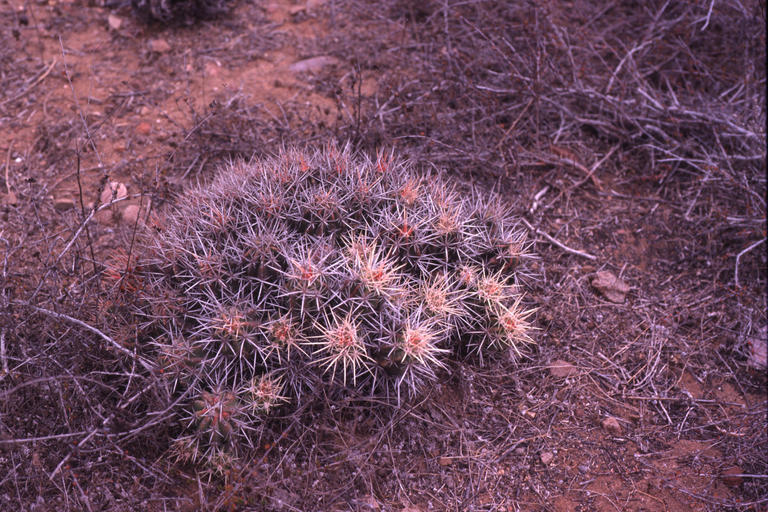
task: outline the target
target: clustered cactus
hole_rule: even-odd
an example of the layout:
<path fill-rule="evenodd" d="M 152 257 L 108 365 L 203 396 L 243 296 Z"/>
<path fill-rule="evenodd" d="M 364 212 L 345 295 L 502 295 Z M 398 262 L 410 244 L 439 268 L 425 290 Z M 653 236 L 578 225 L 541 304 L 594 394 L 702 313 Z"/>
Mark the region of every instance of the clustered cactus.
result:
<path fill-rule="evenodd" d="M 146 23 L 156 22 L 166 24 L 191 24 L 198 20 L 203 21 L 224 13 L 228 10 L 229 0 L 131 0 L 131 5 L 135 14 Z"/>
<path fill-rule="evenodd" d="M 180 400 L 185 433 L 175 446 L 180 457 L 217 463 L 250 442 L 256 425 L 269 411 L 288 403 L 299 403 L 320 386 L 400 397 L 413 394 L 436 377 L 436 372 L 452 354 L 476 353 L 481 359 L 494 349 L 505 348 L 518 355 L 531 342 L 530 312 L 522 304 L 520 263 L 529 255 L 525 236 L 499 198 L 455 188 L 436 176 L 418 175 L 406 163 L 381 155 L 374 160 L 331 146 L 313 153 L 292 150 L 264 160 L 229 165 L 210 185 L 186 192 L 177 208 L 143 239 L 144 252 L 132 278 L 143 298 L 142 329 L 159 367 Z"/>

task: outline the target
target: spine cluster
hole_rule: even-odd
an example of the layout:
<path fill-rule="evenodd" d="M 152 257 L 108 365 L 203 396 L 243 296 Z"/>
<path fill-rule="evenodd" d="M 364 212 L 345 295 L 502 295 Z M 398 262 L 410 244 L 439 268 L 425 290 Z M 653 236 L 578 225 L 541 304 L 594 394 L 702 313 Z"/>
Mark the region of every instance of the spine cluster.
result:
<path fill-rule="evenodd" d="M 145 254 L 137 272 L 144 303 L 142 332 L 147 333 L 162 371 L 182 399 L 185 434 L 176 445 L 181 457 L 214 461 L 250 441 L 254 426 L 271 410 L 290 402 L 296 403 L 326 383 L 370 393 L 385 393 L 399 397 L 415 393 L 424 383 L 435 380 L 436 372 L 452 354 L 474 352 L 482 358 L 495 348 L 509 347 L 518 355 L 531 343 L 529 312 L 522 303 L 519 266 L 528 255 L 526 238 L 500 200 L 452 187 L 436 176 L 421 176 L 391 157 L 366 158 L 332 146 L 313 153 L 289 151 L 271 159 L 230 165 L 210 185 L 187 192 L 174 212 L 163 217 L 162 228 L 145 238 Z"/>

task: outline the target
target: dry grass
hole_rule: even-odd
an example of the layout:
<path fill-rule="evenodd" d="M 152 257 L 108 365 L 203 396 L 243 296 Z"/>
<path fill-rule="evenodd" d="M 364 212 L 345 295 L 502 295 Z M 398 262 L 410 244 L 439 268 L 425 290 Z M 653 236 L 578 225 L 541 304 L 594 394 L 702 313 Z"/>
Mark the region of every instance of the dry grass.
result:
<path fill-rule="evenodd" d="M 70 111 L 50 92 L 78 80 L 45 55 L 48 33 L 79 31 L 106 11 L 90 8 L 29 6 L 22 14 L 4 7 L 0 76 L 0 127 L 15 135 L 0 147 L 0 196 L 12 189 L 18 201 L 0 206 L 0 500 L 6 509 L 67 510 L 201 509 L 302 510 L 575 510 L 753 510 L 762 510 L 768 501 L 765 371 L 752 367 L 750 342 L 766 324 L 765 6 L 760 2 L 576 2 L 560 5 L 470 1 L 392 2 L 382 6 L 351 0 L 327 2 L 321 10 L 297 14 L 301 21 L 323 20 L 316 38 L 303 38 L 270 25 L 257 8 L 245 7 L 200 31 L 176 28 L 164 34 L 184 42 L 190 59 L 218 59 L 235 67 L 285 43 L 298 45 L 300 56 L 334 55 L 342 64 L 309 76 L 305 93 L 332 99 L 336 111 L 324 117 L 296 96 L 271 109 L 243 93 L 217 93 L 215 103 L 182 105 L 162 145 L 133 145 L 111 166 L 92 156 L 111 140 L 128 137 L 117 123 L 134 101 L 147 105 L 164 99 L 152 76 L 134 80 L 99 107 L 110 116 L 93 122 L 87 97 Z M 95 222 L 87 207 L 109 178 L 126 175 L 158 205 L 229 157 L 269 153 L 282 144 L 317 144 L 329 139 L 350 140 L 363 152 L 394 146 L 402 154 L 507 195 L 538 240 L 533 299 L 538 305 L 538 352 L 516 365 L 502 357 L 483 366 L 472 360 L 450 366 L 430 393 L 401 407 L 359 396 L 342 403 L 319 396 L 294 413 L 280 412 L 262 429 L 253 458 L 221 478 L 206 480 L 191 467 L 170 464 L 165 456 L 174 423 L 132 332 L 113 332 L 131 290 L 109 291 L 101 277 L 110 247 L 130 247 L 131 232 Z M 610 270 L 632 285 L 625 304 L 609 303 L 589 285 L 598 270 Z M 82 188 L 75 211 L 59 213 L 47 198 L 62 178 Z M 188 73 L 179 54 L 141 55 L 143 69 Z M 572 365 L 566 377 L 551 371 L 550 363 L 563 360 Z M 729 471 L 744 475 L 728 486 L 721 475 Z M 32 137 L 25 137 L 25 119 L 37 120 Z M 137 32 L 124 45 L 159 35 Z"/>

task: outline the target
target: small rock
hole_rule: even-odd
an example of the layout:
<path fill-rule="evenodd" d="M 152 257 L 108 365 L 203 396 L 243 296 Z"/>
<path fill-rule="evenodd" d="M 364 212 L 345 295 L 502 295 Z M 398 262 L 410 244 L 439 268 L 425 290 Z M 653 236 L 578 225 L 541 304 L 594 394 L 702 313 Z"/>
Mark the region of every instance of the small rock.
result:
<path fill-rule="evenodd" d="M 570 363 L 566 361 L 562 360 L 554 360 L 548 367 L 549 371 L 551 375 L 557 378 L 564 378 L 569 377 L 578 373 L 578 369 Z"/>
<path fill-rule="evenodd" d="M 738 475 L 744 474 L 742 468 L 738 466 L 733 466 L 722 472 L 721 478 L 725 484 L 731 487 L 736 487 L 740 485 L 744 478 Z"/>
<path fill-rule="evenodd" d="M 123 199 L 127 197 L 127 190 L 126 186 L 122 183 L 118 182 L 110 182 L 104 189 L 101 194 L 100 199 L 100 204 L 107 204 L 117 200 Z"/>
<path fill-rule="evenodd" d="M 521 415 L 532 419 L 536 417 L 536 412 L 534 411 L 529 410 L 527 405 L 525 404 L 527 403 L 521 403 L 518 405 L 518 409 Z"/>
<path fill-rule="evenodd" d="M 144 220 L 141 216 L 141 208 L 137 205 L 128 205 L 122 212 L 121 216 L 123 221 L 130 226 L 136 225 L 138 221 L 143 224 Z"/>
<path fill-rule="evenodd" d="M 61 212 L 69 210 L 75 207 L 75 203 L 73 199 L 69 198 L 60 197 L 55 199 L 53 203 L 54 209 Z"/>
<path fill-rule="evenodd" d="M 2 203 L 7 205 L 14 206 L 18 204 L 18 199 L 16 195 L 13 191 L 9 191 L 8 193 L 3 196 Z"/>
<path fill-rule="evenodd" d="M 151 125 L 147 122 L 141 122 L 136 126 L 135 130 L 137 134 L 146 136 L 147 134 L 148 136 L 151 131 Z"/>
<path fill-rule="evenodd" d="M 609 271 L 602 271 L 597 272 L 591 283 L 593 287 L 610 301 L 616 303 L 624 303 L 626 295 L 630 290 L 629 285 Z"/>
<path fill-rule="evenodd" d="M 289 67 L 289 70 L 295 73 L 312 72 L 316 72 L 325 67 L 339 64 L 341 62 L 337 58 L 330 56 L 317 56 L 296 62 Z"/>
<path fill-rule="evenodd" d="M 542 452 L 540 455 L 541 462 L 545 465 L 548 465 L 554 458 L 554 454 L 550 452 Z"/>
<path fill-rule="evenodd" d="M 167 53 L 172 49 L 169 43 L 164 39 L 151 39 L 148 44 L 149 49 L 153 52 L 160 53 Z"/>
<path fill-rule="evenodd" d="M 123 19 L 121 17 L 111 13 L 108 16 L 108 23 L 109 27 L 116 31 L 120 29 L 123 23 Z"/>
<path fill-rule="evenodd" d="M 585 464 L 583 464 L 578 466 L 578 470 L 583 474 L 585 474 L 589 472 L 589 466 Z"/>
<path fill-rule="evenodd" d="M 438 459 L 439 466 L 448 466 L 452 464 L 452 460 L 451 458 L 446 456 L 443 456 Z"/>
<path fill-rule="evenodd" d="M 606 417 L 602 422 L 602 428 L 613 435 L 618 436 L 622 434 L 622 428 L 618 420 L 614 417 Z"/>
<path fill-rule="evenodd" d="M 210 77 L 215 77 L 219 75 L 221 70 L 221 64 L 217 61 L 209 61 L 204 64 L 203 69 L 205 74 Z"/>

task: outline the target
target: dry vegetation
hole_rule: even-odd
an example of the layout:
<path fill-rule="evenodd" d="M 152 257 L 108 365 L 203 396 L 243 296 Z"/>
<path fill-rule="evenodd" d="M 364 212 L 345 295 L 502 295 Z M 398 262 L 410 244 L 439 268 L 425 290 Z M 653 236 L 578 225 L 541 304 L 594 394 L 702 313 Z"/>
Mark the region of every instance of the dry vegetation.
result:
<path fill-rule="evenodd" d="M 188 26 L 145 25 L 124 8 L 95 7 L 72 1 L 27 2 L 0 3 L 0 329 L 0 509 L 21 510 L 764 510 L 768 504 L 765 355 L 766 293 L 765 2 L 747 0 L 684 2 L 575 2 L 408 1 L 237 2 L 227 15 Z M 120 220 L 125 203 L 160 210 L 190 184 L 209 180 L 215 168 L 231 158 L 274 154 L 282 146 L 324 144 L 332 139 L 373 156 L 382 147 L 508 197 L 539 254 L 530 300 L 536 304 L 537 347 L 527 360 L 455 361 L 425 394 L 402 405 L 364 397 L 307 400 L 299 410 L 278 410 L 259 432 L 255 451 L 224 475 L 210 478 L 166 456 L 178 427 L 139 337 L 113 321 L 131 284 L 104 280 L 116 253 L 131 254 L 137 223 Z M 591 284 L 599 271 L 610 271 L 630 286 L 623 303 L 611 302 Z M 129 195 L 119 204 L 98 206 L 103 191 L 111 181 L 126 183 Z M 319 56 L 310 71 L 290 67 Z"/>

